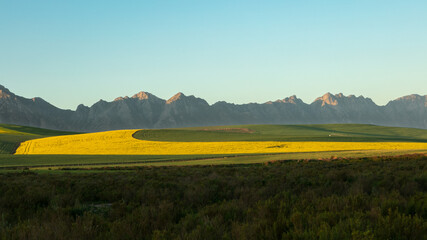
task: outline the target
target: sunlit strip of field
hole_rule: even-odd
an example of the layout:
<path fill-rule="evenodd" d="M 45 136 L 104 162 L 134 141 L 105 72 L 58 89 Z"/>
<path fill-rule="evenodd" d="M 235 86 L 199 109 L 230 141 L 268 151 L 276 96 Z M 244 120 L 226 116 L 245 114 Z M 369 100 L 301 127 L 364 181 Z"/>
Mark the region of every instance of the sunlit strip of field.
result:
<path fill-rule="evenodd" d="M 183 155 L 152 159 L 148 158 L 147 159 L 133 162 L 126 162 L 126 156 L 137 157 L 131 155 L 117 156 L 123 160 L 112 162 L 100 162 L 102 155 L 97 155 L 83 156 L 83 161 L 78 157 L 82 155 L 48 155 L 54 158 L 48 161 L 43 161 L 47 164 L 33 164 L 33 161 L 27 163 L 33 165 L 27 165 L 18 157 L 28 157 L 37 159 L 44 155 L 26 155 L 12 156 L 19 158 L 9 162 L 9 166 L 0 167 L 0 172 L 10 170 L 14 168 L 20 169 L 27 167 L 32 170 L 36 169 L 40 170 L 75 169 L 104 169 L 112 166 L 116 170 L 120 168 L 144 166 L 177 166 L 200 165 L 215 165 L 246 164 L 255 164 L 291 160 L 311 160 L 326 161 L 338 159 L 345 159 L 350 160 L 369 157 L 391 157 L 402 156 L 402 158 L 408 157 L 412 154 L 426 154 L 425 151 L 419 150 L 364 150 L 362 151 L 316 152 L 271 154 L 253 155 L 233 155 L 221 157 L 220 156 L 187 158 Z M 76 157 L 73 159 L 64 161 L 63 157 Z"/>
<path fill-rule="evenodd" d="M 427 149 L 427 143 L 389 142 L 288 142 L 268 141 L 258 142 L 254 141 L 248 142 L 170 142 L 148 141 L 135 139 L 132 135 L 137 130 L 119 130 L 114 131 L 74 135 L 43 138 L 23 142 L 17 150 L 15 154 L 56 154 L 101 155 L 188 155 L 196 154 L 198 155 L 205 154 L 242 154 L 265 153 L 307 152 L 335 151 L 356 150 L 402 150 Z"/>

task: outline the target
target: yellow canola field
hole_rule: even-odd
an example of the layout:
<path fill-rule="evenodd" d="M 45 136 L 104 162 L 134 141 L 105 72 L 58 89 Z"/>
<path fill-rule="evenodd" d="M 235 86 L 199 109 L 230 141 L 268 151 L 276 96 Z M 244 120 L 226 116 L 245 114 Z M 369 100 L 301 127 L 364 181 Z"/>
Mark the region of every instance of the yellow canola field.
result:
<path fill-rule="evenodd" d="M 279 142 L 275 141 L 245 142 L 171 142 L 149 141 L 135 139 L 132 135 L 138 130 L 119 130 L 113 131 L 63 136 L 51 137 L 32 140 L 21 143 L 20 147 L 17 149 L 16 154 L 70 154 L 93 155 L 99 154 L 114 155 L 190 155 L 195 154 L 199 155 L 206 154 L 273 153 L 298 152 L 336 151 L 343 150 L 398 150 L 427 149 L 427 143 L 387 142 Z"/>

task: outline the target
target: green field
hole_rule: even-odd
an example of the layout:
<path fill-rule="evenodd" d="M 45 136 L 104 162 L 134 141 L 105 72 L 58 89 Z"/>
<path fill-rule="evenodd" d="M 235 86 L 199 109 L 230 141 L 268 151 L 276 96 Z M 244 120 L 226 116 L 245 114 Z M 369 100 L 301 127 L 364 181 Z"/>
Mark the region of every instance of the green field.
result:
<path fill-rule="evenodd" d="M 228 126 L 206 127 L 176 129 L 142 130 L 134 134 L 135 138 L 143 140 L 162 141 L 194 142 L 237 141 L 326 141 L 337 142 L 341 141 L 352 142 L 382 142 L 386 141 L 403 142 L 427 142 L 427 130 L 410 128 L 385 127 L 372 125 L 358 124 L 323 124 L 321 125 L 244 125 Z"/>
<path fill-rule="evenodd" d="M 395 150 L 343 151 L 296 153 L 262 154 L 194 155 L 12 155 L 21 142 L 32 139 L 60 135 L 75 134 L 75 133 L 12 125 L 0 124 L 0 169 L 27 168 L 54 168 L 77 167 L 85 168 L 119 166 L 148 166 L 187 165 L 247 164 L 273 161 L 303 159 L 324 159 L 403 155 L 415 153 L 426 154 L 427 150 L 413 150 L 409 151 Z M 135 132 L 134 137 L 142 140 L 188 142 L 195 141 L 199 142 L 220 141 L 319 141 L 374 142 L 384 141 L 397 142 L 427 142 L 427 130 L 407 128 L 385 127 L 371 125 L 351 124 L 326 124 L 322 125 L 249 125 L 208 127 L 173 129 L 145 130 Z"/>
<path fill-rule="evenodd" d="M 427 151 L 413 150 L 391 150 L 387 151 L 381 150 L 373 150 L 369 151 L 346 151 L 324 152 L 300 153 L 268 154 L 236 155 L 177 155 L 179 156 L 165 155 L 161 156 L 145 155 L 0 155 L 0 171 L 4 170 L 29 168 L 32 169 L 52 169 L 75 168 L 88 169 L 93 168 L 116 167 L 143 166 L 177 166 L 200 165 L 228 165 L 251 164 L 289 160 L 320 160 L 347 159 L 354 159 L 367 157 L 384 156 L 397 156 L 411 154 L 423 154 Z"/>

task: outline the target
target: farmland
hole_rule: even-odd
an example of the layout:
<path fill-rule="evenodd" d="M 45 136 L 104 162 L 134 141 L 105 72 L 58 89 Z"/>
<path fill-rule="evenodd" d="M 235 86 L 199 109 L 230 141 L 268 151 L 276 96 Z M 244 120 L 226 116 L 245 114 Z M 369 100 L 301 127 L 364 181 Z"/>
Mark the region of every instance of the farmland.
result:
<path fill-rule="evenodd" d="M 0 124 L 0 154 L 7 154 L 14 153 L 17 148 L 21 142 L 26 141 L 32 139 L 54 136 L 71 134 L 75 134 L 75 133 L 51 130 L 22 126 L 6 124 Z"/>
<path fill-rule="evenodd" d="M 0 154 L 0 168 L 29 167 L 33 168 L 79 166 L 85 167 L 126 166 L 143 166 L 192 165 L 233 164 L 260 163 L 270 161 L 301 159 L 355 158 L 360 157 L 401 155 L 415 153 L 425 153 L 427 148 L 427 131 L 419 129 L 410 129 L 351 124 L 330 124 L 326 125 L 254 125 L 152 130 L 124 130 L 83 134 L 79 134 L 16 126 L 4 125 L 3 131 L 8 133 L 0 133 L 1 146 L 10 146 L 3 153 L 16 153 L 15 155 L 5 154 Z M 21 147 L 17 148 L 22 141 Z"/>
<path fill-rule="evenodd" d="M 423 239 L 427 230 L 427 193 L 426 156 L 427 130 L 383 127 L 368 125 L 333 125 L 260 125 L 150 130 L 125 130 L 83 134 L 62 132 L 8 125 L 3 125 L 0 134 L 0 144 L 3 150 L 0 157 L 0 239 L 212 239 Z"/>
<path fill-rule="evenodd" d="M 363 124 L 318 124 L 316 125 L 249 125 L 227 126 L 206 127 L 171 129 L 141 130 L 134 134 L 135 138 L 143 140 L 166 141 L 191 142 L 239 141 L 282 141 L 293 142 L 298 141 L 337 142 L 427 142 L 427 130 L 408 128 L 387 127 Z"/>
<path fill-rule="evenodd" d="M 43 138 L 25 142 L 16 150 L 16 154 L 55 154 L 106 155 L 112 154 L 125 155 L 189 155 L 193 154 L 197 155 L 220 154 L 249 154 L 272 153 L 299 152 L 347 151 L 352 150 L 406 150 L 427 149 L 427 143 L 395 142 L 309 142 L 305 141 L 293 142 L 269 141 L 203 142 L 150 141 L 144 140 L 139 140 L 133 137 L 135 130 L 119 130 L 115 131 Z"/>

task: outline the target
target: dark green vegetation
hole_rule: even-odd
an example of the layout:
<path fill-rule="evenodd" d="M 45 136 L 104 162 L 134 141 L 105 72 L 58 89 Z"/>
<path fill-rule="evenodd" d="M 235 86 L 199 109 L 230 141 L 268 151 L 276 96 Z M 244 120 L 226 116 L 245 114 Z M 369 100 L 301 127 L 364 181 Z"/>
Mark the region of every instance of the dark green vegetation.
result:
<path fill-rule="evenodd" d="M 32 139 L 53 136 L 73 134 L 77 134 L 76 133 L 52 130 L 37 128 L 22 126 L 6 124 L 0 124 L 0 154 L 13 154 L 21 142 Z"/>
<path fill-rule="evenodd" d="M 150 130 L 143 130 L 134 134 L 135 138 L 144 140 L 161 141 L 203 142 L 216 141 L 334 141 L 367 142 L 393 141 L 400 142 L 427 142 L 427 130 L 410 128 L 385 127 L 372 125 L 360 124 L 326 124 L 322 125 L 252 125 L 230 126 L 174 129 Z"/>
<path fill-rule="evenodd" d="M 412 153 L 426 153 L 422 150 L 383 151 L 379 150 L 365 151 L 343 151 L 325 152 L 303 153 L 264 154 L 238 155 L 20 155 L 0 154 L 0 171 L 27 169 L 49 169 L 47 168 L 55 169 L 67 167 L 73 167 L 88 168 L 86 167 L 100 168 L 114 166 L 171 166 L 204 165 L 249 164 L 275 161 L 300 159 L 329 160 L 339 158 L 344 158 L 348 159 L 361 157 L 384 156 L 396 156 Z"/>
<path fill-rule="evenodd" d="M 29 167 L 52 166 L 63 166 L 86 165 L 109 164 L 140 163 L 159 162 L 167 162 L 202 159 L 225 156 L 227 155 L 8 155 L 0 155 L 0 168 Z"/>
<path fill-rule="evenodd" d="M 61 171 L 39 173 L 31 171 L 18 171 L 0 174 L 0 238 L 11 239 L 341 239 L 425 239 L 427 232 L 427 155 L 409 155 L 403 157 L 324 161 L 290 161 L 251 165 L 171 167 L 137 167 L 121 169 L 115 168 L 96 171 L 55 174 Z"/>

